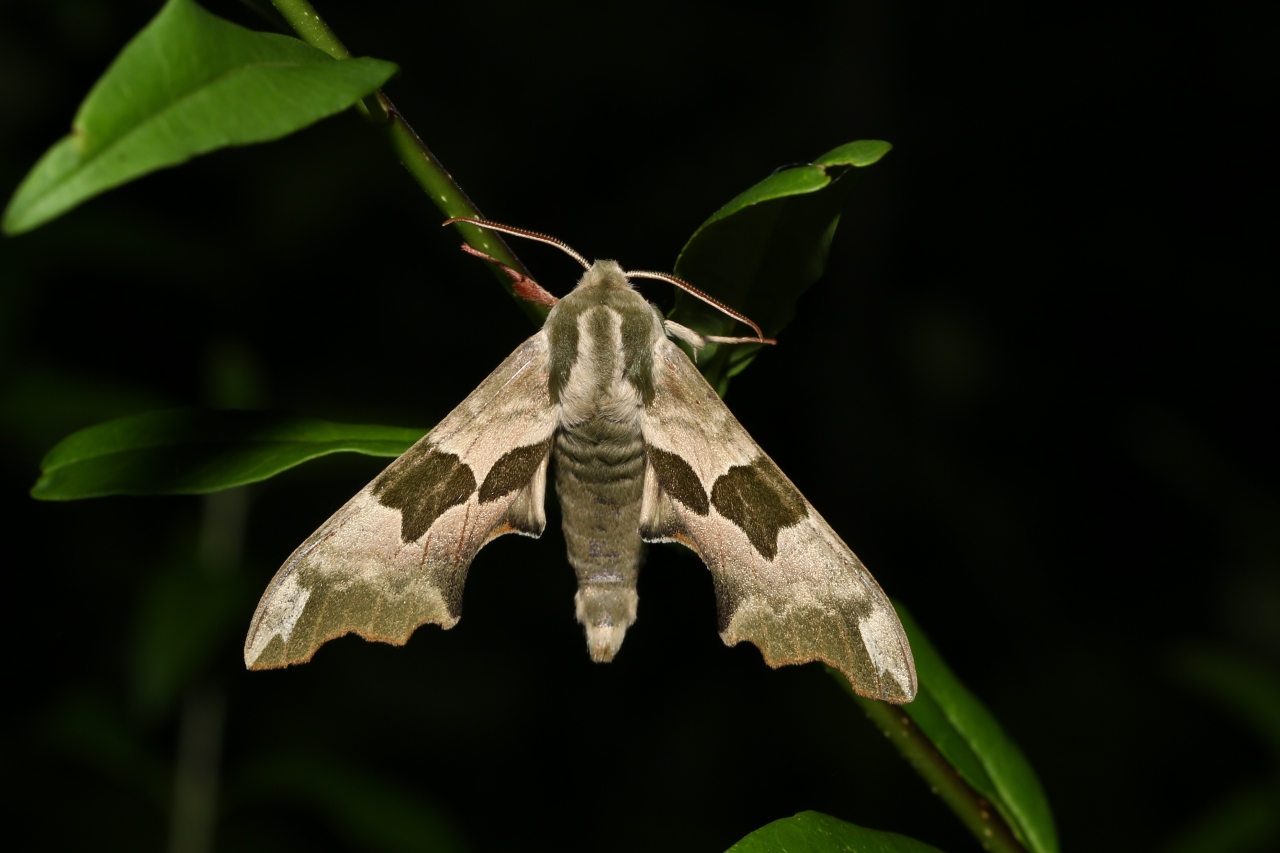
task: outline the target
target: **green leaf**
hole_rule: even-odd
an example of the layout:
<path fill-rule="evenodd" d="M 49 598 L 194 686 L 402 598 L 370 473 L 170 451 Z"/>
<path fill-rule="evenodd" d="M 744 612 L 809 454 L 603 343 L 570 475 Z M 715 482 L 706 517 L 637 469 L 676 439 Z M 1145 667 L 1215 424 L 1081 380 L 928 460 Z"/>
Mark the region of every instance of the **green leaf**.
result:
<path fill-rule="evenodd" d="M 706 220 L 686 243 L 675 265 L 676 275 L 756 321 L 766 336 L 774 336 L 796 315 L 795 300 L 824 273 L 830 245 L 842 210 L 853 189 L 853 170 L 874 163 L 892 148 L 888 143 L 878 141 L 857 141 L 838 147 L 809 164 L 782 169 L 737 196 Z M 671 319 L 709 335 L 751 335 L 738 322 L 688 294 L 678 291 Z M 759 345 L 710 345 L 699 356 L 699 367 L 722 395 L 730 378 L 745 368 L 760 350 Z"/>
<path fill-rule="evenodd" d="M 804 811 L 792 817 L 777 820 L 753 832 L 729 848 L 729 853 L 939 853 L 937 848 L 902 835 L 864 828 L 815 811 Z"/>
<path fill-rule="evenodd" d="M 823 155 L 816 160 L 814 164 L 828 166 L 848 166 L 863 167 L 876 163 L 891 150 L 892 145 L 887 142 L 876 140 L 859 140 L 842 145 Z"/>
<path fill-rule="evenodd" d="M 221 147 L 256 143 L 280 138 L 349 107 L 384 84 L 397 70 L 393 63 L 367 58 L 338 61 L 294 38 L 248 30 L 211 15 L 190 0 L 170 0 L 158 15 L 128 44 L 89 93 L 72 122 L 72 133 L 54 145 L 29 173 L 15 193 L 5 213 L 2 227 L 9 235 L 31 230 L 107 189 Z"/>
<path fill-rule="evenodd" d="M 204 494 L 263 480 L 306 461 L 339 451 L 386 457 L 398 456 L 425 434 L 425 430 L 384 426 L 340 424 L 321 420 L 260 412 L 177 409 L 151 412 L 110 421 L 78 431 L 57 444 L 42 460 L 42 475 L 30 494 L 41 500 L 66 500 L 113 495 Z"/>
<path fill-rule="evenodd" d="M 936 649 L 900 603 L 894 602 L 908 636 L 919 678 L 919 691 L 916 699 L 902 708 L 973 789 L 993 804 L 1021 842 L 1034 853 L 1057 853 L 1059 847 L 1050 807 L 1032 767 L 1016 744 L 1007 736 L 993 716 L 950 670 Z"/>

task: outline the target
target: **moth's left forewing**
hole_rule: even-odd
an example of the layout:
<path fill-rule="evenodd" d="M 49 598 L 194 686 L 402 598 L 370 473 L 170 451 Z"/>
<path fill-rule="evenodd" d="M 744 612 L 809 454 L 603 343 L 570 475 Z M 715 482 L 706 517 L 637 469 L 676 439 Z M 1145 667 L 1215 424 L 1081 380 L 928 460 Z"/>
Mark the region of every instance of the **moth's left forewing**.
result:
<path fill-rule="evenodd" d="M 549 348 L 545 333 L 539 332 L 523 344 L 444 420 L 349 501 L 295 551 L 275 575 L 256 610 L 245 644 L 245 664 L 257 670 L 307 661 L 321 644 L 345 633 L 356 633 L 367 639 L 401 644 L 424 622 L 450 627 L 459 619 L 463 586 L 470 561 L 486 542 L 509 531 L 539 536 L 546 524 L 543 506 L 548 460 L 558 415 L 547 394 Z"/>
<path fill-rule="evenodd" d="M 651 541 L 679 541 L 693 548 L 712 571 L 717 595 L 721 634 L 728 646 L 747 639 L 759 647 L 770 666 L 821 660 L 841 670 L 862 695 L 898 703 L 910 701 L 916 693 L 916 672 L 905 634 L 888 598 L 860 561 L 748 434 L 681 350 L 665 338 L 655 344 L 653 400 L 640 415 L 647 456 L 641 534 Z"/>

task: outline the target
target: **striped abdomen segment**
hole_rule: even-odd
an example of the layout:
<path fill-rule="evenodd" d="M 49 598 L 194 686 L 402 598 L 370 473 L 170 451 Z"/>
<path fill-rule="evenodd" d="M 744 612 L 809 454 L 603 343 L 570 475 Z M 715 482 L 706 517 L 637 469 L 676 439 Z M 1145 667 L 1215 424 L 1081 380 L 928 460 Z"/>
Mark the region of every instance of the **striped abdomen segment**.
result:
<path fill-rule="evenodd" d="M 645 461 L 643 444 L 637 428 L 598 418 L 558 432 L 555 446 L 556 486 L 561 506 L 568 558 L 578 577 L 578 591 L 575 597 L 576 616 L 586 629 L 590 654 L 595 661 L 610 661 L 622 644 L 626 628 L 635 621 L 638 598 L 636 584 L 644 550 L 639 527 Z"/>

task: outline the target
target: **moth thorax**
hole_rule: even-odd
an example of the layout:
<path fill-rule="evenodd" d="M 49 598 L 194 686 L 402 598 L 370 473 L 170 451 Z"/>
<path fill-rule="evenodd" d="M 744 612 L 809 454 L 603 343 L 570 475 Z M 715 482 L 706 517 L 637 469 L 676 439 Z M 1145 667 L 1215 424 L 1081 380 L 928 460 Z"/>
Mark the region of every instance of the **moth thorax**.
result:
<path fill-rule="evenodd" d="M 594 662 L 610 662 L 621 647 L 627 628 L 636 621 L 638 598 L 636 590 L 620 578 L 613 582 L 603 582 L 597 579 L 581 584 L 575 596 L 576 618 L 585 628 L 590 656 Z"/>

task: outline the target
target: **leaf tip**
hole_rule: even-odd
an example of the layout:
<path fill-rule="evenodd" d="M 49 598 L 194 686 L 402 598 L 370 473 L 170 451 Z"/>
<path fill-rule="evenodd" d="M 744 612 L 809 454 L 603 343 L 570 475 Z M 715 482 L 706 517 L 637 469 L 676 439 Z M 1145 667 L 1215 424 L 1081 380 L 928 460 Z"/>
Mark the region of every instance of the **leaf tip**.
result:
<path fill-rule="evenodd" d="M 822 155 L 814 161 L 814 165 L 825 166 L 835 166 L 842 165 L 846 166 L 863 167 L 871 165 L 877 162 L 891 150 L 893 146 L 889 142 L 881 140 L 858 140 L 840 146 Z"/>
<path fill-rule="evenodd" d="M 27 206 L 22 204 L 23 189 L 26 182 L 19 186 L 10 199 L 4 210 L 2 219 L 0 219 L 0 228 L 6 236 L 13 237 L 31 230 L 37 223 L 33 223 L 30 217 L 26 215 L 24 210 Z"/>
<path fill-rule="evenodd" d="M 41 476 L 31 488 L 28 493 L 32 499 L 43 501 L 55 501 L 63 499 L 52 490 L 46 474 Z"/>

